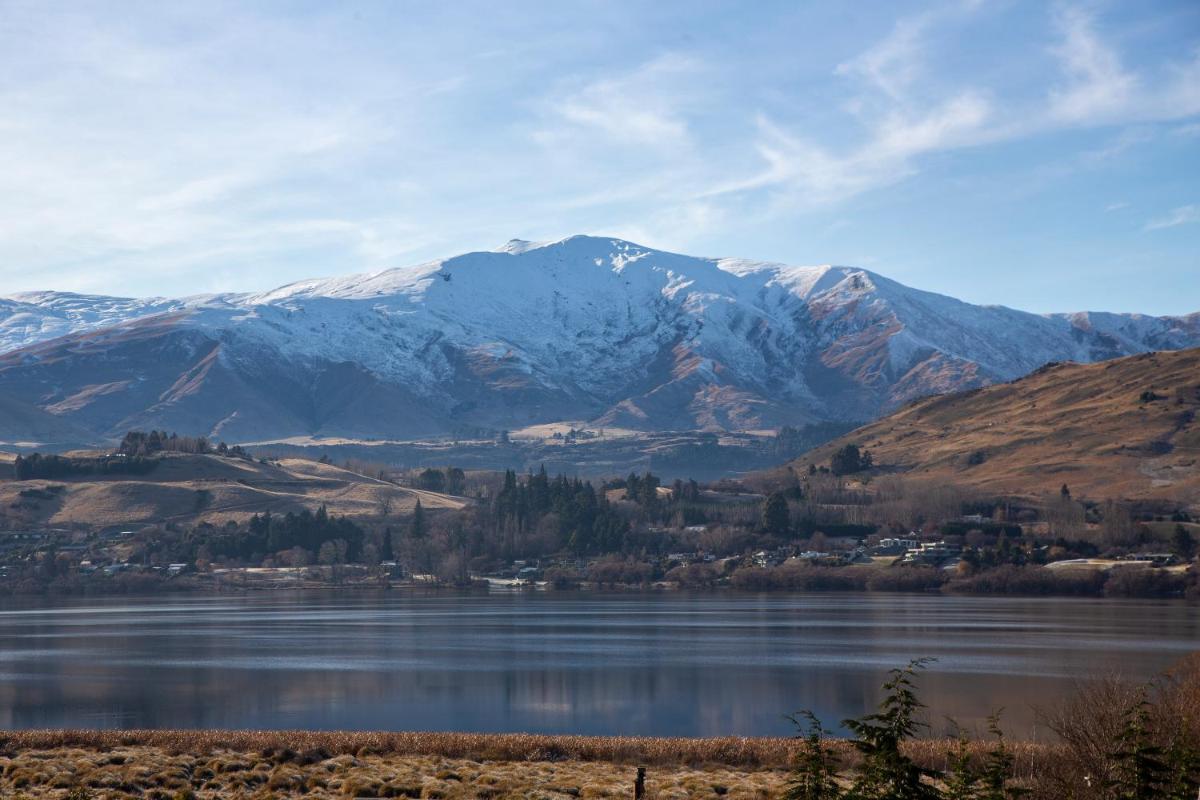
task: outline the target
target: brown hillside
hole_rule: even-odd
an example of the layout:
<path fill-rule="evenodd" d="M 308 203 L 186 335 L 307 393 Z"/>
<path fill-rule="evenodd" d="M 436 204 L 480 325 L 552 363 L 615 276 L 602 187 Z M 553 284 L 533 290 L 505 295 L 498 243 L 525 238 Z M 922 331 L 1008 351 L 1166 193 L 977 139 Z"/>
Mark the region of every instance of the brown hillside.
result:
<path fill-rule="evenodd" d="M 418 496 L 426 508 L 460 508 L 464 502 L 458 498 L 408 489 L 333 466 L 297 459 L 284 459 L 276 465 L 210 455 L 172 455 L 165 458 L 156 469 L 144 476 L 94 477 L 26 481 L 0 480 L 0 511 L 9 525 L 90 526 L 98 527 L 157 522 L 180 523 L 242 521 L 256 513 L 267 511 L 277 514 L 313 510 L 325 503 L 331 514 L 358 517 L 377 517 L 385 514 L 404 514 L 412 509 Z"/>
<path fill-rule="evenodd" d="M 1139 355 L 1096 364 L 1052 363 L 1017 381 L 957 394 L 926 398 L 804 455 L 790 466 L 799 470 L 813 464 L 828 464 L 831 453 L 850 442 L 870 450 L 880 471 L 897 471 L 1005 493 L 1038 496 L 1067 483 L 1078 497 L 1167 498 L 1200 507 L 1200 349 Z"/>

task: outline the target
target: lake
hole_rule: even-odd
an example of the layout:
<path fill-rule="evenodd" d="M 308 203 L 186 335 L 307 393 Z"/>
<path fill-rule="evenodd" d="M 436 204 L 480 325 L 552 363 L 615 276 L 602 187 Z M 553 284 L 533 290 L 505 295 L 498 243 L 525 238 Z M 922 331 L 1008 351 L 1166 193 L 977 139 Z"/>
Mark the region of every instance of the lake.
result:
<path fill-rule="evenodd" d="M 1053 703 L 1080 678 L 1111 670 L 1147 679 L 1200 646 L 1200 608 L 1179 602 L 850 594 L 622 594 L 554 593 L 468 595 L 391 592 L 129 598 L 9 599 L 0 608 L 0 728 L 69 727 L 139 727 L 441 730 L 664 735 L 789 735 L 785 713 L 811 707 L 829 726 L 873 708 L 886 671 L 919 656 L 938 659 L 921 677 L 921 694 L 939 731 L 946 716 L 976 727 L 996 708 L 1004 707 L 1004 726 L 1012 735 L 1043 738 L 1033 708 Z"/>

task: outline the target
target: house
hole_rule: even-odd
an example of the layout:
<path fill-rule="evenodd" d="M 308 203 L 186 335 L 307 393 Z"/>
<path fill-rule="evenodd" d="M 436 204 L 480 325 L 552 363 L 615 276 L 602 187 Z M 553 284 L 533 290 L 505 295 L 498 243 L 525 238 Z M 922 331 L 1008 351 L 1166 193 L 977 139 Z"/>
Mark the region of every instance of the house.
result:
<path fill-rule="evenodd" d="M 866 552 L 865 548 L 860 547 L 855 550 L 846 557 L 847 564 L 872 564 L 872 557 Z"/>
<path fill-rule="evenodd" d="M 951 559 L 956 559 L 962 554 L 962 547 L 948 544 L 944 541 L 922 543 L 918 547 L 909 549 L 904 556 L 901 563 L 912 564 L 939 565 Z"/>
<path fill-rule="evenodd" d="M 880 540 L 879 547 L 900 547 L 906 549 L 912 549 L 920 546 L 920 540 L 914 537 L 902 538 L 884 538 Z"/>
<path fill-rule="evenodd" d="M 15 548 L 22 545 L 40 542 L 46 538 L 46 534 L 39 531 L 0 531 L 0 549 L 8 549 Z"/>
<path fill-rule="evenodd" d="M 919 540 L 915 538 L 882 538 L 878 546 L 873 549 L 874 554 L 882 556 L 900 556 L 911 550 L 919 548 L 920 544 Z"/>

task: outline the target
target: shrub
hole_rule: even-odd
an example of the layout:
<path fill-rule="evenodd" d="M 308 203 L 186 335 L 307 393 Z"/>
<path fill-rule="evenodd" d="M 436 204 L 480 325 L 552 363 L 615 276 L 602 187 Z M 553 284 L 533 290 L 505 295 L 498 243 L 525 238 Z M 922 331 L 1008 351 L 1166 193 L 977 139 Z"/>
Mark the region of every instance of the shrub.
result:
<path fill-rule="evenodd" d="M 677 582 L 682 588 L 710 588 L 720 576 L 712 565 L 704 564 L 692 564 L 674 568 L 665 576 L 666 580 Z"/>
<path fill-rule="evenodd" d="M 1188 588 L 1189 575 L 1171 572 L 1151 567 L 1126 566 L 1112 569 L 1109 573 L 1103 587 L 1103 594 L 1112 597 L 1170 597 L 1183 596 Z"/>
<path fill-rule="evenodd" d="M 866 588 L 871 591 L 902 592 L 920 592 L 938 590 L 948 581 L 948 575 L 945 571 L 930 567 L 915 566 L 873 571 L 867 581 Z"/>
<path fill-rule="evenodd" d="M 1094 570 L 1071 572 L 1060 572 L 1036 566 L 1002 565 L 967 578 L 953 580 L 946 586 L 950 591 L 967 594 L 1099 596 L 1103 593 L 1106 579 L 1104 573 Z"/>

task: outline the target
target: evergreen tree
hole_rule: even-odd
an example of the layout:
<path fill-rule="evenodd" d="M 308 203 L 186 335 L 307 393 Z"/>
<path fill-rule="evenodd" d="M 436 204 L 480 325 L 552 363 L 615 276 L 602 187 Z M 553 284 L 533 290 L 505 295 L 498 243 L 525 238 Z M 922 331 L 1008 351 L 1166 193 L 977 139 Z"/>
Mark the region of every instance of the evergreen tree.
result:
<path fill-rule="evenodd" d="M 1187 529 L 1181 524 L 1176 524 L 1173 533 L 1171 543 L 1171 548 L 1173 553 L 1186 560 L 1190 559 L 1195 555 L 1196 549 L 1196 543 L 1195 539 Z"/>
<path fill-rule="evenodd" d="M 1015 758 L 1007 748 L 999 722 L 999 711 L 989 717 L 988 729 L 997 742 L 988 754 L 980 780 L 981 786 L 980 790 L 974 797 L 978 800 L 1015 800 L 1027 794 L 1026 790 L 1008 785 L 1013 773 Z"/>
<path fill-rule="evenodd" d="M 870 468 L 873 464 L 873 459 L 870 453 L 864 450 L 860 451 L 857 445 L 848 444 L 838 450 L 831 456 L 830 469 L 834 474 L 839 476 L 853 474 Z"/>
<path fill-rule="evenodd" d="M 945 779 L 945 789 L 944 794 L 945 800 L 978 800 L 979 792 L 980 776 L 972 762 L 969 738 L 960 731 L 956 741 L 955 749 L 949 760 L 949 772 Z"/>
<path fill-rule="evenodd" d="M 917 719 L 917 714 L 923 706 L 916 696 L 913 681 L 916 671 L 928 664 L 928 658 L 912 661 L 906 668 L 891 671 L 891 679 L 884 684 L 885 695 L 878 712 L 859 719 L 844 720 L 843 725 L 855 735 L 853 744 L 863 757 L 862 767 L 846 797 L 850 800 L 937 800 L 939 791 L 923 779 L 936 774 L 919 766 L 902 752 L 901 745 L 926 726 Z"/>
<path fill-rule="evenodd" d="M 415 505 L 412 519 L 410 523 L 409 537 L 415 541 L 423 541 L 427 533 L 427 527 L 423 507 L 419 497 Z"/>
<path fill-rule="evenodd" d="M 393 544 L 392 528 L 389 526 L 384 529 L 381 539 L 381 551 L 380 555 L 382 561 L 395 561 L 395 552 Z"/>
<path fill-rule="evenodd" d="M 775 491 L 770 494 L 764 503 L 761 520 L 761 526 L 764 531 L 776 536 L 786 536 L 789 532 L 791 527 L 789 510 L 786 498 L 781 492 Z"/>
<path fill-rule="evenodd" d="M 1126 713 L 1124 725 L 1117 741 L 1117 749 L 1111 756 L 1115 769 L 1108 786 L 1116 800 L 1158 800 L 1169 797 L 1167 792 L 1170 773 L 1163 757 L 1163 749 L 1154 743 L 1149 727 L 1150 705 L 1144 694 Z"/>
<path fill-rule="evenodd" d="M 782 800 L 838 800 L 843 794 L 835 779 L 838 765 L 836 754 L 823 744 L 822 739 L 830 733 L 823 728 L 818 718 L 810 710 L 788 717 L 800 732 L 797 737 L 801 743 L 800 751 Z"/>

